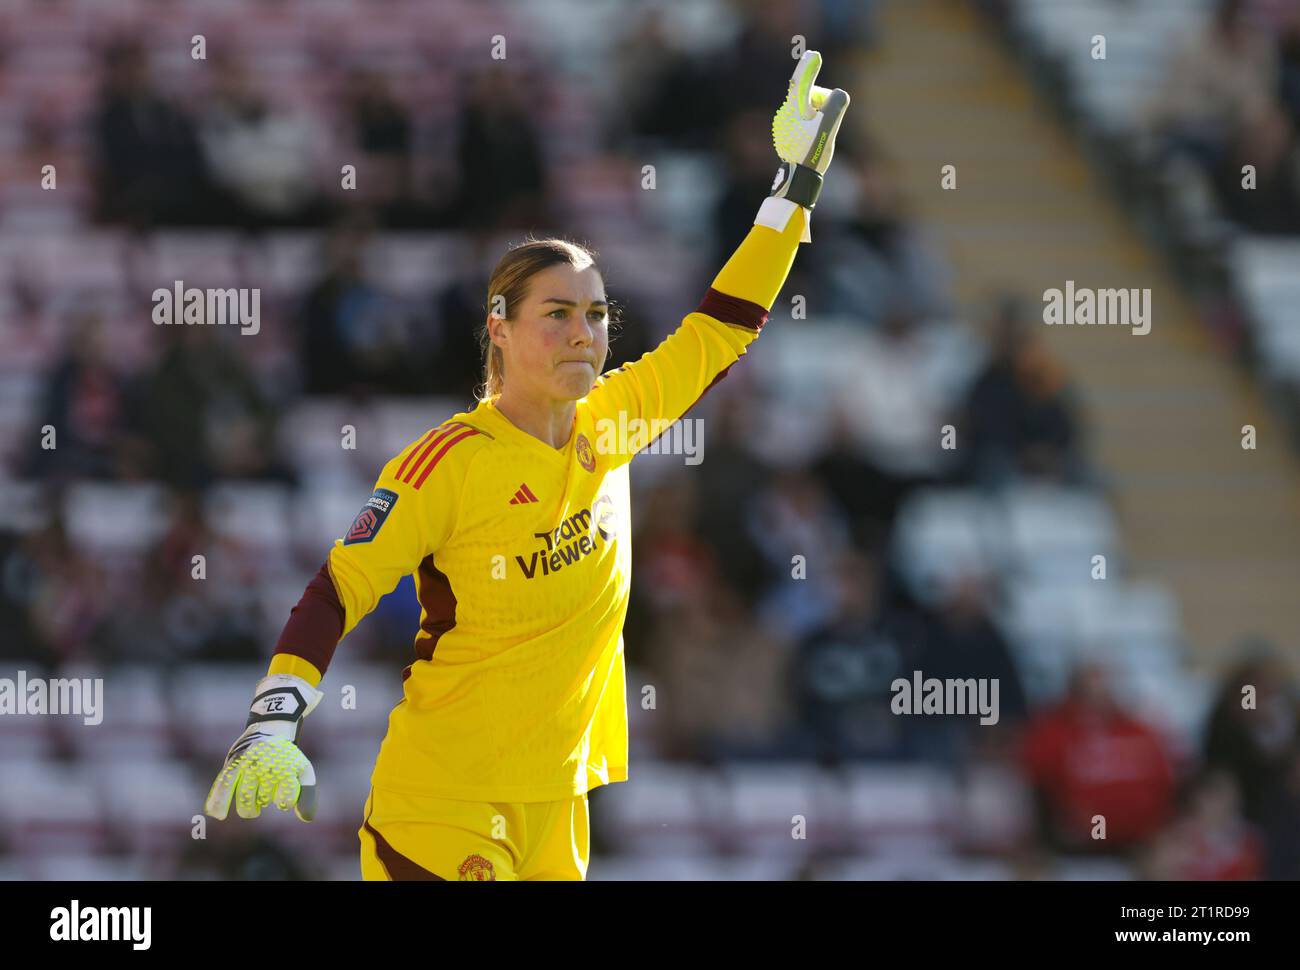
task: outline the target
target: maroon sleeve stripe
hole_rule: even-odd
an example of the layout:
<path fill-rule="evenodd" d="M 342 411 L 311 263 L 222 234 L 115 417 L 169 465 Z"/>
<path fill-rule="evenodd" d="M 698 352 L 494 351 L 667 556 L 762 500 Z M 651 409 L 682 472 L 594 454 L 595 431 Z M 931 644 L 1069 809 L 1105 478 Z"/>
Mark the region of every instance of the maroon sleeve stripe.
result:
<path fill-rule="evenodd" d="M 307 586 L 297 605 L 293 608 L 276 645 L 274 654 L 290 654 L 308 661 L 323 674 L 327 669 L 343 632 L 345 620 L 345 610 L 338 596 L 326 563 Z"/>
<path fill-rule="evenodd" d="M 716 375 L 710 383 L 683 413 L 682 418 L 705 396 L 709 390 L 723 379 L 734 364 L 729 365 Z"/>
<path fill-rule="evenodd" d="M 396 473 L 395 477 L 400 480 L 408 464 L 411 460 L 424 444 L 438 432 L 437 427 L 428 432 L 428 434 L 418 442 L 415 445 L 409 452 Z"/>
<path fill-rule="evenodd" d="M 439 451 L 425 467 L 418 479 L 413 483 L 413 487 L 418 490 L 429 476 L 433 469 L 452 447 L 464 439 L 480 433 L 475 429 L 469 428 L 446 442 Z"/>
<path fill-rule="evenodd" d="M 759 333 L 769 318 L 769 311 L 759 304 L 723 293 L 713 288 L 709 288 L 705 296 L 697 308 L 697 312 L 703 313 L 723 322 L 743 327 Z"/>
<path fill-rule="evenodd" d="M 431 437 L 426 439 L 429 442 L 401 481 L 409 484 L 423 463 L 439 444 L 462 425 L 456 423 L 442 426 L 431 433 Z"/>
<path fill-rule="evenodd" d="M 723 293 L 710 287 L 697 310 L 723 322 L 744 327 L 757 333 L 761 332 L 769 317 L 769 311 L 761 305 Z M 683 417 L 704 397 L 707 392 L 724 378 L 734 364 L 733 362 L 717 374 L 696 399 L 683 413 Z M 740 356 L 744 356 L 743 349 Z"/>

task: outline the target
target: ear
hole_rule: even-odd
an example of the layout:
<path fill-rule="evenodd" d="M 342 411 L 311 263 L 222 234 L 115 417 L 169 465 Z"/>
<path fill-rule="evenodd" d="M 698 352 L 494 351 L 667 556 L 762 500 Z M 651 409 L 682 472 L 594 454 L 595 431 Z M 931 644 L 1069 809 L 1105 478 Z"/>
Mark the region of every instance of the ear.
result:
<path fill-rule="evenodd" d="M 490 340 L 493 345 L 500 347 L 501 345 L 498 341 L 499 336 L 504 341 L 506 328 L 504 319 L 493 313 L 489 313 L 487 321 L 487 328 Z"/>

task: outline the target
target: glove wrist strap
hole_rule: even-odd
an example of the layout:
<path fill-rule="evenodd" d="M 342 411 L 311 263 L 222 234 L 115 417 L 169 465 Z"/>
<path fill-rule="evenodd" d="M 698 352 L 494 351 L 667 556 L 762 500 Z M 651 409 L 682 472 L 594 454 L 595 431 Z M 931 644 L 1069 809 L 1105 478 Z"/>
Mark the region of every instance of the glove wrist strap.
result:
<path fill-rule="evenodd" d="M 785 199 L 810 210 L 814 207 L 820 195 L 823 183 L 823 177 L 816 169 L 795 163 L 785 163 L 778 172 L 771 196 Z"/>
<path fill-rule="evenodd" d="M 272 675 L 263 679 L 257 686 L 246 724 L 246 729 L 256 725 L 265 732 L 290 737 L 296 742 L 303 718 L 315 708 L 324 695 L 299 678 L 287 675 Z"/>

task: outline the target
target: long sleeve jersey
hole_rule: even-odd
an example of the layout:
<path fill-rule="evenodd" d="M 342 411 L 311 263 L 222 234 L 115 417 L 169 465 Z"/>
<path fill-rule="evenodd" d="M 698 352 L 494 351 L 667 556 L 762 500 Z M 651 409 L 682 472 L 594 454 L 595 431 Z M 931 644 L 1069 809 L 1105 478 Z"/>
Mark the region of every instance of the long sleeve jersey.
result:
<path fill-rule="evenodd" d="M 317 685 L 338 643 L 406 574 L 414 574 L 421 610 L 414 660 L 403 672 L 404 696 L 393 711 L 372 779 L 376 787 L 439 797 L 508 801 L 558 801 L 628 777 L 628 733 L 622 629 L 629 601 L 632 556 L 628 464 L 647 441 L 621 441 L 616 429 L 636 427 L 637 419 L 659 429 L 683 416 L 743 355 L 762 329 L 793 262 L 808 214 L 801 209 L 781 231 L 755 224 L 695 310 L 652 351 L 599 377 L 588 395 L 577 402 L 569 442 L 560 450 L 518 429 L 489 400 L 439 423 L 387 462 L 370 497 L 289 618 L 269 672 L 296 674 Z"/>

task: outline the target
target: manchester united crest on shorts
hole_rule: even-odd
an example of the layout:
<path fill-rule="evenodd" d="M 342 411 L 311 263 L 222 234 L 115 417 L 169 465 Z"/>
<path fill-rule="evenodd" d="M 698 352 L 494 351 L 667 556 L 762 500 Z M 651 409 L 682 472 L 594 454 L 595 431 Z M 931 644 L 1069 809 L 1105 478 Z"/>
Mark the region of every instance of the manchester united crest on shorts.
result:
<path fill-rule="evenodd" d="M 497 877 L 492 863 L 480 855 L 472 854 L 458 866 L 459 881 L 495 881 Z"/>
<path fill-rule="evenodd" d="M 595 467 L 595 460 L 590 443 L 584 434 L 580 433 L 577 438 L 576 445 L 576 450 L 578 459 L 583 468 L 589 472 L 593 472 Z"/>

